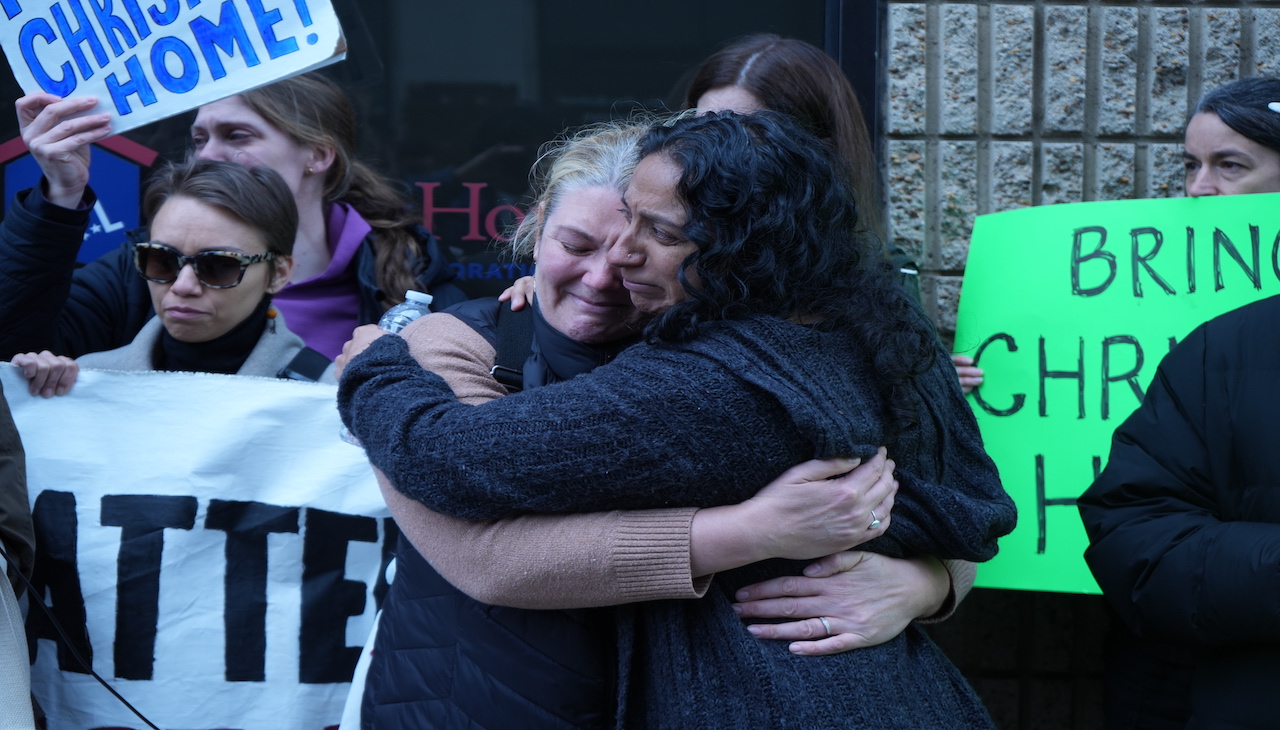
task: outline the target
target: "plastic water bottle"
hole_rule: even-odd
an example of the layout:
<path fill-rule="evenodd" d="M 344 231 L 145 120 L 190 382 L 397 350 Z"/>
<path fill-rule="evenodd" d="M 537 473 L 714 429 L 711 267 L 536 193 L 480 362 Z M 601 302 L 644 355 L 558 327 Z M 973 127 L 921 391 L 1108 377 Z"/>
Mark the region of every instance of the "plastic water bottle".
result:
<path fill-rule="evenodd" d="M 379 328 L 388 333 L 393 334 L 399 333 L 415 320 L 431 312 L 429 306 L 433 299 L 432 295 L 414 290 L 410 290 L 405 293 L 405 301 L 391 308 L 383 314 L 378 323 Z M 358 446 L 362 445 L 359 440 L 344 426 L 340 432 L 340 437 L 344 442 Z"/>
<path fill-rule="evenodd" d="M 379 328 L 389 333 L 395 334 L 400 332 L 412 322 L 431 311 L 429 307 L 433 299 L 432 295 L 414 290 L 408 290 L 405 295 L 405 301 L 391 308 L 383 314 L 378 323 Z"/>

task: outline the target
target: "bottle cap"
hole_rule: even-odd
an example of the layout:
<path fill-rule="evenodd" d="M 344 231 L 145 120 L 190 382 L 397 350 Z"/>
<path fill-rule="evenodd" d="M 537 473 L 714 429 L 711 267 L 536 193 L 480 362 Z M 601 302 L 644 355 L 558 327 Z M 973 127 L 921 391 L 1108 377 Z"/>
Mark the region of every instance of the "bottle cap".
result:
<path fill-rule="evenodd" d="M 428 305 L 432 302 L 433 296 L 430 294 L 414 290 L 408 290 L 405 294 L 406 301 L 413 301 Z"/>

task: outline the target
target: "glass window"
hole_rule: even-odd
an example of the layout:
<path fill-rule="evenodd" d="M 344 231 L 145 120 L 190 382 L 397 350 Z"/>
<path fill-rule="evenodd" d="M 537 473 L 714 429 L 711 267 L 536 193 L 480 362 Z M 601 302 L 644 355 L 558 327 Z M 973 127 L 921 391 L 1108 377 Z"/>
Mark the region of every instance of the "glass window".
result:
<path fill-rule="evenodd" d="M 691 72 L 702 60 L 733 38 L 751 33 L 772 32 L 824 46 L 825 0 L 658 0 L 636 5 L 580 0 L 488 0 L 464 3 L 334 0 L 350 45 L 349 59 L 325 71 L 342 84 L 355 101 L 360 120 L 360 156 L 403 183 L 423 209 L 425 222 L 455 256 L 460 285 L 472 296 L 494 294 L 527 270 L 510 264 L 493 243 L 515 219 L 528 196 L 528 173 L 540 145 L 566 128 L 628 114 L 633 108 L 678 109 Z M 191 115 L 184 115 L 131 132 L 125 136 L 171 158 L 183 155 Z M 1 121 L 0 141 L 18 136 L 16 122 L 11 115 Z M 2 82 L 12 99 L 22 94 L 6 70 Z M 95 171 L 91 181 L 97 189 L 109 184 Z"/>

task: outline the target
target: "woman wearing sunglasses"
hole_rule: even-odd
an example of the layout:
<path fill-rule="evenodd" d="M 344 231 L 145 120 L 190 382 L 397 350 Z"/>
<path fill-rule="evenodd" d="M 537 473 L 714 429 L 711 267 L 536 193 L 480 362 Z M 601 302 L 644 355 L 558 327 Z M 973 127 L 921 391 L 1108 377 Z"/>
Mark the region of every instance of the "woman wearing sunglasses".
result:
<path fill-rule="evenodd" d="M 248 168 L 230 163 L 198 159 L 164 168 L 149 186 L 144 199 L 144 212 L 150 221 L 148 241 L 132 244 L 133 264 L 149 292 L 150 303 L 157 315 L 145 324 L 130 344 L 113 350 L 85 355 L 76 360 L 46 352 L 16 355 L 12 360 L 30 381 L 30 393 L 45 396 L 66 394 L 73 385 L 81 366 L 97 369 L 194 371 L 274 377 L 281 374 L 305 344 L 286 327 L 271 298 L 289 281 L 294 265 L 292 253 L 299 219 L 292 194 L 280 175 L 265 166 Z M 321 378 L 332 382 L 331 367 Z"/>
<path fill-rule="evenodd" d="M 202 106 L 191 125 L 193 156 L 276 170 L 287 184 L 297 208 L 299 223 L 294 246 L 294 282 L 278 294 L 277 305 L 307 345 L 332 360 L 356 325 L 374 322 L 410 288 L 432 293 L 437 310 L 467 298 L 454 284 L 446 255 L 412 215 L 408 200 L 391 181 L 355 158 L 356 120 L 351 101 L 339 87 L 318 74 L 304 74 Z M 49 94 L 31 94 L 16 101 L 23 139 L 44 172 L 36 188 L 18 193 L 0 229 L 0 360 L 18 352 L 47 349 L 72 356 L 112 349 L 130 342 L 153 314 L 149 290 L 132 272 L 132 252 L 127 245 L 77 269 L 75 262 L 97 198 L 89 187 L 89 146 L 112 133 L 108 114 L 77 116 L 94 107 L 94 98 L 59 99 Z"/>

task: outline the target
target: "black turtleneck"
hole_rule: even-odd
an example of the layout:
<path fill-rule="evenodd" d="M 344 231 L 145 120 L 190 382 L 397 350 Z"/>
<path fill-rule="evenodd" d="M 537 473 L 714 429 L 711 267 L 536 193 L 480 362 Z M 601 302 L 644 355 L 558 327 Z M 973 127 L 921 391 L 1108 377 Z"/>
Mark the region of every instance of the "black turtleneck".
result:
<path fill-rule="evenodd" d="M 157 370 L 234 374 L 239 371 L 258 342 L 267 324 L 266 312 L 270 304 L 270 297 L 265 297 L 252 313 L 227 333 L 210 341 L 195 343 L 182 342 L 174 338 L 167 330 L 163 330 L 154 356 Z"/>
<path fill-rule="evenodd" d="M 534 305 L 534 335 L 532 351 L 523 368 L 523 378 L 525 390 L 571 379 L 577 375 L 588 372 L 611 361 L 620 352 L 638 341 L 639 335 L 601 344 L 590 344 L 576 341 L 552 327 L 544 318 L 539 307 Z"/>

